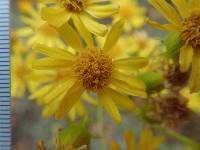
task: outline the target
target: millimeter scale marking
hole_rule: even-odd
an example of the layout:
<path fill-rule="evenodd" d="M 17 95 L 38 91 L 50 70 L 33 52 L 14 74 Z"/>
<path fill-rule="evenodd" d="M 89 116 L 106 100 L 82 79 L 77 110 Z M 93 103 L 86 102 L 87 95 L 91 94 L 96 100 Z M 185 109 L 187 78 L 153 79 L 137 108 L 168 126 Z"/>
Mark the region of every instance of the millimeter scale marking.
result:
<path fill-rule="evenodd" d="M 10 98 L 10 62 L 9 51 L 10 53 L 9 46 L 10 48 L 9 43 L 10 43 L 9 38 L 9 0 L 0 0 L 0 150 L 10 150 L 11 148 L 11 123 Z"/>

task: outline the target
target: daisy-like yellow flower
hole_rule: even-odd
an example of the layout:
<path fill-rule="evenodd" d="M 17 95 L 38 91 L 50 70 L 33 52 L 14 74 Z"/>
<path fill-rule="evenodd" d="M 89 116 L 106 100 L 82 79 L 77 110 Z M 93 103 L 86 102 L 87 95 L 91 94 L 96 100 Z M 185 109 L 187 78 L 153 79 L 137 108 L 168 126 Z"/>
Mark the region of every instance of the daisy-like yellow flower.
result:
<path fill-rule="evenodd" d="M 195 112 L 200 114 L 200 93 L 190 93 L 190 92 L 188 88 L 185 88 L 181 90 L 181 94 L 188 99 L 188 107 Z"/>
<path fill-rule="evenodd" d="M 38 88 L 33 91 L 29 98 L 29 99 L 33 100 L 37 100 L 38 104 L 44 105 L 49 103 L 55 99 L 60 93 L 63 89 L 62 84 L 68 75 L 68 71 L 64 69 L 58 69 L 60 70 L 52 71 L 43 71 L 44 75 L 46 76 L 45 81 L 42 81 L 41 85 L 38 85 Z M 85 107 L 84 106 L 82 101 L 78 101 L 72 108 L 69 112 L 68 114 L 70 119 L 73 120 L 74 120 L 79 116 L 81 117 L 85 115 L 86 113 L 87 112 Z M 82 98 L 84 101 L 89 103 L 95 105 L 97 104 L 95 100 L 90 96 L 86 93 L 85 92 L 82 96 Z M 48 118 L 52 114 L 47 111 L 44 111 L 43 114 L 44 117 Z"/>
<path fill-rule="evenodd" d="M 34 53 L 25 54 L 19 51 L 18 52 L 11 55 L 11 92 L 11 96 L 14 98 L 20 98 L 24 96 L 26 90 L 27 90 L 28 88 L 29 92 L 33 92 L 36 88 L 38 84 L 36 83 L 43 80 L 44 79 L 42 73 L 40 75 L 40 71 L 38 71 L 32 70 L 32 62 L 35 60 L 36 56 Z"/>
<path fill-rule="evenodd" d="M 118 19 L 119 18 L 123 18 L 126 22 L 124 27 L 125 31 L 129 31 L 128 32 L 135 28 L 139 28 L 143 26 L 145 21 L 145 16 L 146 12 L 145 8 L 141 6 L 138 4 L 138 0 L 112 0 L 114 4 L 115 3 L 118 3 L 120 7 L 119 13 L 114 16 Z"/>
<path fill-rule="evenodd" d="M 126 145 L 127 150 L 154 150 L 158 148 L 164 140 L 164 138 L 163 136 L 159 136 L 153 137 L 152 131 L 149 129 L 147 128 L 143 130 L 141 134 L 140 140 L 138 144 L 136 143 L 136 139 L 134 133 L 132 131 L 128 130 L 125 131 L 124 137 Z M 121 148 L 119 144 L 114 140 L 111 144 L 111 150 L 121 150 Z"/>
<path fill-rule="evenodd" d="M 180 64 L 180 69 L 182 72 L 186 72 L 189 68 L 191 63 L 192 63 L 192 70 L 191 77 L 189 85 L 190 85 L 191 92 L 197 92 L 200 88 L 200 33 L 199 29 L 200 25 L 200 7 L 199 0 L 193 0 L 189 1 L 185 0 L 172 0 L 173 4 L 177 7 L 175 8 L 165 0 L 149 0 L 149 1 L 157 10 L 161 12 L 170 23 L 171 24 L 166 24 L 162 25 L 156 22 L 148 20 L 148 23 L 157 28 L 167 30 L 175 31 L 180 33 L 181 38 L 184 43 L 180 50 L 179 62 Z"/>
<path fill-rule="evenodd" d="M 156 46 L 158 46 L 159 42 L 159 41 L 149 37 L 146 32 L 136 32 L 135 34 L 131 35 L 125 35 L 120 37 L 118 42 L 117 42 L 115 46 L 110 53 L 113 56 L 118 58 L 122 57 L 120 58 L 128 57 L 132 55 L 136 56 L 147 57 L 151 54 L 154 49 L 155 51 Z M 98 37 L 98 43 L 101 45 L 103 45 L 105 41 L 105 38 L 101 37 Z"/>
<path fill-rule="evenodd" d="M 96 93 L 99 99 L 101 104 L 114 119 L 117 123 L 121 121 L 121 117 L 117 107 L 117 105 L 121 106 L 129 110 L 133 110 L 135 107 L 134 103 L 129 99 L 127 95 L 146 97 L 145 85 L 142 81 L 127 74 L 123 73 L 124 70 L 136 70 L 143 67 L 148 63 L 147 59 L 143 58 L 131 58 L 117 59 L 112 57 L 109 53 L 116 43 L 122 29 L 123 23 L 124 21 L 120 20 L 114 24 L 107 37 L 104 47 L 84 46 L 83 45 L 80 38 L 70 25 L 66 24 L 66 25 L 59 29 L 59 33 L 63 36 L 64 40 L 67 41 L 76 52 L 76 54 L 73 54 L 66 50 L 57 48 L 51 48 L 44 45 L 37 44 L 32 48 L 39 52 L 45 54 L 47 57 L 39 60 L 34 63 L 34 67 L 37 69 L 53 69 L 64 68 L 68 70 L 66 78 L 60 86 L 62 89 L 60 93 L 58 93 L 57 98 L 52 101 L 46 107 L 44 111 L 49 111 L 49 113 L 54 114 L 57 119 L 63 119 L 66 115 L 71 109 L 79 100 L 84 92 L 88 91 Z M 87 43 L 92 43 L 88 37 L 86 44 Z"/>
<path fill-rule="evenodd" d="M 25 25 L 25 27 L 23 27 L 17 30 L 17 34 L 22 37 L 27 38 L 27 45 L 31 46 L 35 43 L 46 44 L 49 46 L 55 46 L 61 48 L 65 47 L 64 46 L 63 41 L 61 40 L 57 31 L 53 26 L 49 25 L 47 21 L 42 20 L 40 13 L 41 7 L 42 7 L 41 5 L 37 5 L 37 8 L 34 8 L 30 3 L 30 2 L 25 1 L 20 3 L 26 3 L 22 6 L 21 7 L 22 11 L 24 14 L 21 18 L 22 21 Z"/>
<path fill-rule="evenodd" d="M 86 29 L 87 30 L 94 34 L 104 36 L 104 35 L 107 31 L 107 27 L 104 25 L 99 23 L 94 19 L 102 19 L 110 17 L 114 14 L 118 12 L 118 6 L 109 3 L 102 3 L 105 2 L 110 2 L 110 0 L 52 0 L 49 2 L 48 0 L 47 3 L 55 4 L 51 7 L 46 7 L 42 9 L 42 16 L 44 20 L 48 21 L 48 23 L 56 27 L 60 27 L 67 22 L 71 21 L 72 20 L 74 24 L 77 29 L 83 36 L 88 36 L 84 34 Z"/>

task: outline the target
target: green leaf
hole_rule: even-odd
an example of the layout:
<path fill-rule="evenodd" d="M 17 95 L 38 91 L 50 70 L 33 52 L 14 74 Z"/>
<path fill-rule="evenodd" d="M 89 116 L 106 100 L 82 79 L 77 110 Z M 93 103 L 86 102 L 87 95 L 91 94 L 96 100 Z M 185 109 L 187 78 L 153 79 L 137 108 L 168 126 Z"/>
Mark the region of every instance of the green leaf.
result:
<path fill-rule="evenodd" d="M 75 122 L 77 123 L 68 122 L 67 127 L 68 128 L 63 129 L 60 135 L 60 139 L 62 144 L 65 145 L 72 145 L 76 147 L 79 147 L 83 145 L 89 145 L 91 137 L 91 135 L 88 129 L 88 120 L 85 119 L 83 120 L 79 123 Z"/>
<path fill-rule="evenodd" d="M 164 45 L 166 46 L 166 51 L 165 56 L 169 58 L 171 58 L 177 60 L 179 56 L 180 50 L 181 46 L 182 48 L 183 43 L 180 36 L 180 33 L 174 32 L 172 32 L 168 34 L 164 41 Z"/>
<path fill-rule="evenodd" d="M 147 92 L 150 93 L 157 91 L 160 91 L 162 89 L 163 85 L 162 86 L 163 80 L 163 79 L 162 75 L 158 72 L 143 72 L 145 73 L 140 73 L 138 76 L 138 78 L 144 81 L 147 87 Z"/>

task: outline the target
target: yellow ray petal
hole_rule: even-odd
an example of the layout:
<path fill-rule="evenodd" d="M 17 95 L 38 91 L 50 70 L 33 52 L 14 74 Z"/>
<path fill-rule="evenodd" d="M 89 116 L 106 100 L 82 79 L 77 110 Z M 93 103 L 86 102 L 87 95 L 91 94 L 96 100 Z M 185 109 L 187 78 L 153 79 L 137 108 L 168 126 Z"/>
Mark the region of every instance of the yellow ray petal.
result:
<path fill-rule="evenodd" d="M 69 112 L 74 105 L 80 98 L 84 91 L 84 89 L 78 84 L 80 83 L 75 83 L 69 90 L 65 95 L 60 104 L 59 103 L 59 108 L 56 113 L 55 117 L 57 118 L 55 119 L 62 119 L 66 116 L 67 112 Z"/>
<path fill-rule="evenodd" d="M 88 30 L 80 19 L 81 18 L 77 15 L 73 15 L 72 17 L 74 24 L 76 27 L 76 28 L 80 33 L 84 39 L 86 43 L 89 48 L 93 48 L 94 47 L 93 40 L 92 36 Z"/>
<path fill-rule="evenodd" d="M 47 3 L 45 4 L 52 3 L 56 3 L 58 1 L 56 0 L 37 0 L 38 2 Z"/>
<path fill-rule="evenodd" d="M 161 24 L 157 22 L 153 21 L 149 19 L 146 19 L 146 23 L 150 25 L 155 28 L 162 30 L 177 31 L 181 31 L 181 25 L 169 24 Z"/>
<path fill-rule="evenodd" d="M 95 17 L 98 18 L 105 18 L 110 17 L 115 14 L 119 11 L 119 7 L 118 5 L 108 4 L 106 5 L 90 5 L 86 8 L 86 12 L 90 14 L 90 15 Z"/>
<path fill-rule="evenodd" d="M 76 106 L 72 107 L 73 108 L 69 111 L 68 115 L 69 117 L 73 122 L 76 118 Z"/>
<path fill-rule="evenodd" d="M 98 92 L 98 95 L 100 99 L 100 101 L 102 105 L 112 118 L 118 123 L 122 122 L 121 121 L 121 116 L 118 109 L 116 105 L 111 98 L 107 95 L 106 95 L 104 91 L 100 92 Z"/>
<path fill-rule="evenodd" d="M 80 116 L 84 116 L 86 113 L 86 108 L 85 110 L 83 103 L 82 105 L 81 101 L 78 101 L 75 106 L 77 110 L 77 112 L 79 115 Z"/>
<path fill-rule="evenodd" d="M 35 62 L 34 61 L 33 68 L 40 70 L 45 70 L 54 69 L 65 68 L 69 67 L 73 65 L 73 62 L 68 60 L 61 60 L 60 58 L 60 60 L 48 58 L 44 58 L 40 59 Z"/>
<path fill-rule="evenodd" d="M 32 49 L 37 51 L 50 57 L 57 59 L 72 60 L 74 60 L 76 58 L 73 54 L 66 50 L 58 48 L 50 47 L 48 47 L 44 45 L 40 44 L 37 44 L 33 45 Z"/>
<path fill-rule="evenodd" d="M 193 92 L 199 92 L 200 90 L 200 53 L 199 49 L 195 51 L 193 56 L 192 65 L 192 71 L 189 84 L 190 88 L 190 90 L 193 94 Z"/>
<path fill-rule="evenodd" d="M 44 109 L 42 113 L 43 117 L 48 118 L 50 117 L 58 110 L 61 99 L 62 101 L 63 95 L 60 95 L 61 96 L 56 98 L 56 100 L 55 98 L 53 102 L 47 105 Z"/>
<path fill-rule="evenodd" d="M 114 72 L 113 70 L 112 78 L 122 81 L 129 85 L 133 88 L 139 90 L 145 91 L 146 87 L 145 83 L 141 80 L 134 77 L 135 76 L 127 75 L 125 74 L 115 70 Z"/>
<path fill-rule="evenodd" d="M 126 130 L 124 136 L 127 147 L 127 150 L 134 150 L 135 148 L 135 137 L 132 131 L 128 130 Z"/>
<path fill-rule="evenodd" d="M 85 92 L 82 96 L 83 99 L 87 102 L 94 105 L 97 105 L 97 103 L 96 99 L 95 99 L 87 93 Z"/>
<path fill-rule="evenodd" d="M 161 144 L 162 143 L 164 142 L 164 137 L 162 136 L 156 136 L 158 137 L 154 137 L 154 138 L 149 146 L 149 149 L 147 150 L 156 150 Z"/>
<path fill-rule="evenodd" d="M 71 77 L 66 77 L 68 78 L 64 79 L 61 81 L 52 86 L 51 91 L 47 94 L 46 95 L 44 98 L 45 98 L 45 103 L 49 103 L 53 101 L 55 99 L 61 95 L 65 96 L 62 94 L 65 93 L 72 87 L 72 85 L 76 82 L 74 81 L 76 80 Z"/>
<path fill-rule="evenodd" d="M 180 24 L 180 20 L 181 22 L 180 18 L 177 13 L 175 9 L 167 2 L 165 1 L 167 0 L 148 0 L 158 11 L 162 13 L 165 18 L 170 22 L 171 22 L 175 24 Z"/>
<path fill-rule="evenodd" d="M 58 29 L 59 34 L 60 34 L 64 41 L 72 47 L 75 51 L 80 52 L 84 51 L 84 49 L 82 43 L 82 42 L 79 36 L 73 28 L 67 23 L 64 24 L 64 25 L 59 28 Z"/>
<path fill-rule="evenodd" d="M 148 148 L 151 143 L 153 136 L 152 138 L 152 133 L 150 129 L 144 129 L 142 132 L 140 139 L 139 145 L 138 146 L 138 150 L 150 150 Z"/>
<path fill-rule="evenodd" d="M 110 50 L 114 47 L 118 40 L 122 30 L 124 23 L 125 22 L 121 19 L 117 21 L 112 27 L 107 36 L 104 46 L 103 50 L 106 52 L 110 52 L 108 51 Z"/>
<path fill-rule="evenodd" d="M 71 15 L 71 13 L 70 12 L 66 12 L 68 11 L 64 8 L 50 8 L 44 7 L 43 9 L 42 7 L 41 15 L 42 13 L 42 18 L 45 20 L 50 24 L 54 26 L 59 28 L 60 27 L 70 19 Z"/>
<path fill-rule="evenodd" d="M 80 18 L 87 29 L 92 33 L 98 36 L 99 34 L 99 36 L 103 36 L 105 35 L 107 31 L 107 27 L 104 25 L 99 23 L 91 18 L 88 14 L 84 13 L 80 15 Z"/>
<path fill-rule="evenodd" d="M 25 28 L 21 28 L 16 31 L 16 34 L 23 37 L 28 36 L 32 34 L 33 34 L 33 30 L 32 29 L 28 27 L 23 27 Z"/>
<path fill-rule="evenodd" d="M 101 3 L 105 2 L 109 2 L 111 0 L 86 0 L 86 3 L 89 4 Z"/>
<path fill-rule="evenodd" d="M 200 5 L 199 0 L 191 0 L 191 10 L 196 11 L 198 9 L 200 9 Z"/>
<path fill-rule="evenodd" d="M 192 47 L 188 45 L 184 45 L 180 50 L 179 62 L 180 66 L 180 70 L 181 72 L 185 72 L 188 71 L 189 68 L 192 61 L 193 53 L 193 49 Z"/>
<path fill-rule="evenodd" d="M 188 9 L 188 2 L 185 1 L 187 0 L 172 0 L 172 1 L 176 6 L 179 12 L 182 16 L 183 17 L 185 18 L 188 17 L 189 13 L 188 12 L 189 7 Z"/>
<path fill-rule="evenodd" d="M 26 16 L 22 16 L 21 19 L 21 21 L 27 25 L 31 26 L 29 27 L 33 27 L 37 26 L 36 22 L 32 19 L 31 18 Z"/>
<path fill-rule="evenodd" d="M 134 88 L 129 84 L 128 84 L 125 82 L 120 80 L 114 79 L 113 78 L 111 85 L 111 89 L 113 85 L 116 90 L 121 92 L 122 93 L 123 93 L 134 96 L 139 96 L 143 98 L 147 98 L 145 97 L 147 96 L 145 91 Z"/>
<path fill-rule="evenodd" d="M 52 86 L 46 85 L 40 88 L 29 96 L 29 99 L 32 100 L 43 97 L 45 95 L 50 91 L 51 87 Z"/>
<path fill-rule="evenodd" d="M 128 96 L 123 95 L 120 93 L 110 88 L 106 88 L 107 93 L 113 100 L 117 105 L 122 107 L 130 111 L 134 110 L 136 107 L 136 106 L 132 100 L 130 100 Z"/>
<path fill-rule="evenodd" d="M 111 144 L 110 149 L 113 150 L 121 150 L 120 146 L 116 141 L 112 141 Z"/>
<path fill-rule="evenodd" d="M 147 64 L 148 66 L 148 59 L 141 57 L 137 57 L 133 58 L 128 58 L 116 60 L 115 59 L 114 64 L 116 69 L 125 70 L 130 70 L 128 71 L 134 70 L 132 71 L 145 67 Z"/>

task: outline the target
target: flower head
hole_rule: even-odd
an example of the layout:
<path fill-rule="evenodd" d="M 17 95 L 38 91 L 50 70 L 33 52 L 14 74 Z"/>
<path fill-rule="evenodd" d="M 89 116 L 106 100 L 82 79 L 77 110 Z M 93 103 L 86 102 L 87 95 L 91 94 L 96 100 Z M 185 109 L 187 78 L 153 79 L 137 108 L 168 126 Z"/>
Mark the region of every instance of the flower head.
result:
<path fill-rule="evenodd" d="M 14 98 L 19 98 L 24 96 L 26 90 L 27 90 L 28 88 L 29 92 L 33 92 L 36 88 L 38 84 L 37 85 L 37 81 L 41 81 L 41 80 L 43 76 L 40 72 L 41 71 L 33 70 L 32 69 L 32 62 L 35 60 L 36 56 L 34 53 L 23 54 L 22 52 L 18 52 L 11 55 L 11 83 L 12 81 L 11 88 L 11 96 Z M 34 79 L 36 80 L 33 80 Z"/>
<path fill-rule="evenodd" d="M 58 28 L 60 27 L 71 20 L 72 20 L 75 26 L 83 36 L 86 31 L 87 30 L 94 34 L 103 36 L 107 31 L 107 27 L 105 25 L 98 23 L 94 18 L 101 19 L 110 17 L 114 14 L 118 12 L 118 6 L 116 6 L 112 4 L 105 4 L 103 5 L 100 3 L 105 2 L 109 2 L 109 0 L 97 0 L 99 1 L 93 0 L 56 0 L 51 2 L 47 2 L 45 3 L 50 3 L 54 6 L 50 7 L 45 6 L 42 10 L 42 15 L 43 19 L 47 21 L 50 24 Z"/>
<path fill-rule="evenodd" d="M 30 3 L 30 6 L 29 5 L 28 9 L 22 10 L 24 14 L 21 18 L 22 21 L 25 25 L 25 27 L 23 27 L 17 30 L 17 34 L 22 37 L 28 38 L 27 43 L 30 47 L 31 46 L 35 43 L 47 44 L 49 46 L 54 46 L 62 48 L 64 47 L 63 41 L 60 38 L 58 33 L 56 29 L 47 22 L 43 20 L 42 19 L 40 13 L 42 5 L 37 5 L 37 8 L 34 8 Z"/>
<path fill-rule="evenodd" d="M 138 150 L 154 150 L 159 147 L 164 140 L 164 138 L 163 136 L 159 136 L 153 137 L 152 131 L 149 129 L 147 128 L 143 130 L 141 134 L 140 140 L 138 144 L 138 146 L 136 142 L 136 138 L 133 132 L 129 130 L 126 130 L 124 134 L 124 140 L 125 138 L 126 146 L 127 150 L 134 150 L 136 146 L 136 144 L 138 148 Z M 115 141 L 114 140 L 111 144 L 111 150 L 121 150 L 120 145 Z"/>
<path fill-rule="evenodd" d="M 200 74 L 200 46 L 200 33 L 199 29 L 200 25 L 200 8 L 199 1 L 197 0 L 191 0 L 191 2 L 184 0 L 174 0 L 172 1 L 176 8 L 175 8 L 165 0 L 149 0 L 149 1 L 155 8 L 161 12 L 170 23 L 171 24 L 166 24 L 162 25 L 156 22 L 148 20 L 148 23 L 157 28 L 167 30 L 175 31 L 180 33 L 180 36 L 184 44 L 183 45 L 180 50 L 180 54 L 179 58 L 180 68 L 181 72 L 185 72 L 189 69 L 191 62 L 192 64 L 192 71 L 190 81 L 190 88 L 192 92 L 197 92 L 200 88 L 200 78 L 199 80 Z"/>
<path fill-rule="evenodd" d="M 119 12 L 120 13 L 116 14 L 115 18 L 119 18 L 119 17 L 124 19 L 125 21 L 126 19 L 125 25 L 124 27 L 125 31 L 130 31 L 135 28 L 139 28 L 143 26 L 145 21 L 145 15 L 146 11 L 144 7 L 143 7 L 138 4 L 138 0 L 111 0 L 115 3 L 118 3 L 120 7 Z"/>
<path fill-rule="evenodd" d="M 104 47 L 95 47 L 92 41 L 88 37 L 85 42 L 90 44 L 87 47 L 83 46 L 80 39 L 76 32 L 72 29 L 70 25 L 67 25 L 59 29 L 60 34 L 63 36 L 64 40 L 68 42 L 72 46 L 76 52 L 73 54 L 66 50 L 57 48 L 52 48 L 42 45 L 35 45 L 34 49 L 48 56 L 37 61 L 33 66 L 37 69 L 52 69 L 65 68 L 68 72 L 67 76 L 60 86 L 62 87 L 63 91 L 58 95 L 59 99 L 55 101 L 50 102 L 47 106 L 47 108 L 52 108 L 50 113 L 55 114 L 57 119 L 63 118 L 79 100 L 83 94 L 83 93 L 88 91 L 93 92 L 97 94 L 101 104 L 115 120 L 115 121 L 119 122 L 121 121 L 121 117 L 117 108 L 117 105 L 132 110 L 135 106 L 133 102 L 129 99 L 127 95 L 146 97 L 145 85 L 142 81 L 123 72 L 125 70 L 133 71 L 140 68 L 145 66 L 149 62 L 144 58 L 128 58 L 120 59 L 114 58 L 109 55 L 109 51 L 113 48 L 117 40 L 123 25 L 123 21 L 120 20 L 114 24 L 107 37 Z"/>
<path fill-rule="evenodd" d="M 135 56 L 148 57 L 158 45 L 159 43 L 158 41 L 154 39 L 149 37 L 145 32 L 135 32 L 134 34 L 130 35 L 125 35 L 121 36 L 116 44 L 109 53 L 110 55 L 114 57 L 121 58 L 132 56 Z M 101 37 L 98 37 L 97 40 L 98 44 L 103 46 L 105 38 Z"/>

